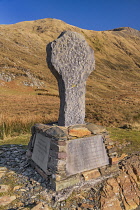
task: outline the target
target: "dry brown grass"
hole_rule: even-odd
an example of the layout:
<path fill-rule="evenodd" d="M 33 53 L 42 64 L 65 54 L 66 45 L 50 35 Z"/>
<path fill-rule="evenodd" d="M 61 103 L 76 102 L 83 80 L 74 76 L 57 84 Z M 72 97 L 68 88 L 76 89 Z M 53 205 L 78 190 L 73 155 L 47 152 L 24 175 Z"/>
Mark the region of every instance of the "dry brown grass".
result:
<path fill-rule="evenodd" d="M 91 31 L 78 28 L 67 24 L 62 21 L 53 19 L 40 20 L 20 23 L 12 25 L 0 25 L 0 45 L 1 49 L 0 60 L 0 73 L 3 72 L 10 75 L 13 74 L 16 78 L 10 82 L 0 81 L 0 96 L 1 102 L 0 104 L 1 124 L 6 121 L 12 124 L 16 121 L 25 124 L 31 122 L 45 122 L 58 120 L 59 100 L 56 80 L 46 65 L 46 45 L 51 41 L 57 38 L 62 31 L 69 30 L 76 31 L 83 34 L 91 47 L 95 50 L 96 69 L 89 77 L 87 83 L 86 106 L 86 121 L 90 121 L 107 126 L 120 126 L 127 123 L 128 124 L 140 123 L 140 53 L 140 32 L 129 28 L 123 28 L 122 30 L 114 31 Z M 42 82 L 42 86 L 26 87 L 22 84 L 26 82 L 30 84 Z M 46 91 L 34 91 L 38 87 Z"/>
<path fill-rule="evenodd" d="M 58 116 L 59 104 L 59 100 L 58 96 L 52 96 L 48 94 L 49 95 L 34 95 L 37 94 L 33 89 L 27 88 L 28 92 L 23 92 L 22 95 L 14 93 L 8 92 L 5 94 L 1 94 L 0 113 L 0 138 L 5 139 L 6 137 L 18 135 L 22 133 L 26 133 L 31 131 L 30 130 L 31 126 L 36 123 L 46 123 L 53 122 L 57 121 Z"/>

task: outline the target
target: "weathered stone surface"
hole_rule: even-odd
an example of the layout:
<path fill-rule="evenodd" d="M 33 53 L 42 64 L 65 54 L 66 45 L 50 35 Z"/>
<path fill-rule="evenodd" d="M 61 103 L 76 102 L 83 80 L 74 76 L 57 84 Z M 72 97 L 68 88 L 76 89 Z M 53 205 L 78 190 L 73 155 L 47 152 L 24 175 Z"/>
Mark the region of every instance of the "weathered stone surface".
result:
<path fill-rule="evenodd" d="M 140 205 L 140 196 L 139 183 L 140 185 L 139 179 L 140 159 L 136 156 L 132 156 L 132 157 L 122 162 L 122 168 L 121 172 L 116 178 L 112 178 L 108 179 L 102 190 L 101 195 L 101 209 L 106 210 L 116 209 L 120 209 L 132 210 L 138 208 L 136 207 Z"/>
<path fill-rule="evenodd" d="M 117 174 L 115 175 L 119 174 L 119 168 L 118 164 L 113 164 L 115 165 L 111 165 L 103 167 L 100 168 L 100 172 L 102 176 L 108 175 L 111 174 Z"/>
<path fill-rule="evenodd" d="M 29 150 L 27 150 L 26 155 L 26 157 L 30 159 L 32 156 L 32 152 Z"/>
<path fill-rule="evenodd" d="M 112 178 L 107 181 L 107 185 L 105 185 L 102 191 L 101 196 L 101 209 L 104 210 L 113 210 L 111 209 L 118 210 L 122 210 L 121 205 L 121 203 L 119 199 L 119 186 L 117 182 L 114 178 Z"/>
<path fill-rule="evenodd" d="M 53 128 L 48 128 L 50 129 L 46 130 L 46 134 L 50 136 L 51 137 L 61 138 L 62 137 L 67 137 L 66 131 L 65 133 L 62 129 L 61 129 L 58 127 L 51 127 Z"/>
<path fill-rule="evenodd" d="M 32 156 L 32 160 L 44 171 L 47 171 L 47 166 L 49 154 L 50 144 L 50 140 L 51 142 L 50 138 L 44 136 L 38 133 L 36 135 L 34 147 Z"/>
<path fill-rule="evenodd" d="M 121 191 L 123 203 L 124 203 L 125 207 L 126 210 L 135 209 L 140 203 L 140 202 L 137 191 L 137 187 L 134 182 L 133 187 L 132 186 L 131 180 L 132 180 L 126 173 L 122 173 L 117 179 L 118 182 L 122 190 Z M 139 194 L 140 196 L 140 191 Z"/>
<path fill-rule="evenodd" d="M 13 190 L 14 191 L 20 190 L 19 189 L 23 186 L 18 185 L 14 187 Z"/>
<path fill-rule="evenodd" d="M 50 175 L 48 171 L 47 170 L 45 174 L 44 171 L 43 171 L 37 166 L 35 166 L 35 170 L 45 179 L 48 180 L 48 176 L 46 175 Z"/>
<path fill-rule="evenodd" d="M 101 175 L 98 169 L 94 169 L 94 170 L 87 171 L 82 173 L 83 177 L 84 177 L 85 181 L 87 181 L 91 179 L 95 179 L 101 176 Z"/>
<path fill-rule="evenodd" d="M 100 167 L 108 164 L 109 163 L 105 148 L 104 144 L 103 143 L 103 139 L 102 135 L 95 135 L 97 136 L 87 137 L 70 141 L 67 145 L 67 153 L 66 166 L 66 170 L 68 175 L 72 175 L 81 172 L 86 171 Z"/>
<path fill-rule="evenodd" d="M 115 157 L 111 158 L 111 160 L 112 164 L 116 164 L 120 161 L 124 159 L 126 156 L 127 158 L 127 154 L 123 153 L 120 157 Z"/>
<path fill-rule="evenodd" d="M 0 150 L 0 155 L 5 151 L 1 150 Z"/>
<path fill-rule="evenodd" d="M 0 178 L 2 178 L 5 174 L 5 172 L 1 171 L 0 172 Z"/>
<path fill-rule="evenodd" d="M 7 170 L 7 168 L 5 167 L 0 167 L 0 178 L 2 178 L 5 174 Z"/>
<path fill-rule="evenodd" d="M 43 204 L 42 202 L 40 203 L 31 209 L 34 210 L 51 210 L 53 209 L 46 204 Z"/>
<path fill-rule="evenodd" d="M 93 209 L 93 205 L 84 203 L 82 203 L 81 207 L 80 205 L 81 209 L 80 207 L 81 210 L 84 208 L 85 209 Z"/>
<path fill-rule="evenodd" d="M 52 179 L 52 183 L 53 187 L 56 191 L 59 191 L 66 188 L 74 185 L 80 182 L 81 180 L 80 175 L 74 175 L 76 176 L 72 176 L 64 180 L 60 181 L 56 181 Z"/>
<path fill-rule="evenodd" d="M 5 167 L 0 167 L 0 172 L 6 172 L 7 170 L 7 168 Z"/>
<path fill-rule="evenodd" d="M 3 196 L 1 197 L 0 198 L 0 206 L 6 206 L 7 205 L 16 199 L 16 196 Z"/>
<path fill-rule="evenodd" d="M 66 165 L 66 161 L 64 160 L 58 159 L 51 157 L 49 162 L 48 163 L 48 167 L 54 171 L 60 171 L 63 170 L 61 171 L 65 170 Z"/>
<path fill-rule="evenodd" d="M 58 159 L 66 159 L 67 156 L 66 152 L 59 152 L 58 155 Z"/>
<path fill-rule="evenodd" d="M 121 202 L 118 200 L 116 196 L 114 196 L 108 199 L 108 200 L 104 198 L 104 203 L 102 200 L 102 204 L 101 209 L 104 210 L 114 210 L 112 209 L 117 210 L 122 210 L 121 206 Z"/>
<path fill-rule="evenodd" d="M 36 131 L 41 131 L 39 130 L 45 131 L 52 127 L 51 125 L 42 124 L 40 123 L 36 123 L 33 127 L 32 125 L 31 131 L 33 135 Z"/>
<path fill-rule="evenodd" d="M 0 185 L 0 193 L 5 192 L 7 192 L 9 189 L 10 188 L 9 185 Z"/>
<path fill-rule="evenodd" d="M 99 134 L 106 131 L 105 127 L 91 123 L 87 123 L 89 124 L 86 124 L 86 128 L 87 127 L 90 132 L 91 130 L 91 133 L 95 134 Z"/>
<path fill-rule="evenodd" d="M 59 181 L 66 179 L 67 177 L 65 171 L 63 174 L 62 172 L 59 174 L 53 174 L 52 176 L 54 180 Z"/>
<path fill-rule="evenodd" d="M 66 31 L 61 34 L 58 39 L 54 41 L 47 46 L 47 62 L 50 69 L 56 78 L 58 82 L 60 98 L 60 110 L 58 124 L 62 126 L 66 126 L 78 124 L 83 124 L 85 116 L 85 92 L 86 80 L 89 75 L 94 69 L 95 66 L 94 53 L 82 35 L 76 32 Z"/>
<path fill-rule="evenodd" d="M 36 125 L 32 126 L 31 131 L 33 136 L 36 133 L 40 133 L 45 136 L 52 137 L 58 139 L 60 138 L 67 139 L 67 128 L 60 126 L 54 125 L 56 124 L 50 125 L 49 125 L 38 123 L 39 124 L 34 124 Z"/>
<path fill-rule="evenodd" d="M 81 137 L 87 136 L 91 134 L 91 133 L 87 128 L 83 127 L 78 127 L 80 128 L 69 128 L 69 134 L 70 136 Z"/>

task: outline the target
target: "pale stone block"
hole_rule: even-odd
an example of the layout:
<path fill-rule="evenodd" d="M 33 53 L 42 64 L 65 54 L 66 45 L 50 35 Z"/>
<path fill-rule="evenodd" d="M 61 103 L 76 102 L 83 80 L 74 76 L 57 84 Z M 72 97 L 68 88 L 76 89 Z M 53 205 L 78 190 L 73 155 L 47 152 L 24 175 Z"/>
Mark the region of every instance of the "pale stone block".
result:
<path fill-rule="evenodd" d="M 91 179 L 96 179 L 101 176 L 100 171 L 99 173 L 98 169 L 94 169 L 94 170 L 87 171 L 82 173 L 83 177 L 84 177 L 85 181 L 87 181 Z"/>

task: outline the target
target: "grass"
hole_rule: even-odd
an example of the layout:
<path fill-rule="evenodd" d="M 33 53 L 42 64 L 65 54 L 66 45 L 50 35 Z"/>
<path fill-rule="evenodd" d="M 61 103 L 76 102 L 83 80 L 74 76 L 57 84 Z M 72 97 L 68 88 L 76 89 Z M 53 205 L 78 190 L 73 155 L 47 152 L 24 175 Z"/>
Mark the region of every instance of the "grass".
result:
<path fill-rule="evenodd" d="M 28 118 L 33 118 L 33 123 L 37 121 L 54 121 L 58 119 L 59 101 L 56 80 L 46 65 L 46 45 L 51 41 L 57 38 L 62 31 L 71 30 L 75 31 L 84 35 L 89 44 L 94 50 L 95 54 L 96 68 L 94 72 L 92 72 L 87 81 L 87 91 L 86 98 L 87 102 L 86 111 L 86 115 L 87 121 L 93 122 L 107 126 L 120 126 L 125 123 L 129 123 L 133 118 L 140 123 L 139 111 L 140 101 L 140 75 L 139 71 L 140 55 L 140 37 L 130 34 L 130 30 L 125 29 L 116 31 L 94 31 L 81 29 L 67 24 L 62 21 L 54 19 L 43 19 L 45 20 L 30 21 L 6 26 L 2 25 L 0 26 L 1 32 L 1 39 L 0 44 L 2 44 L 0 58 L 0 71 L 7 75 L 14 75 L 15 79 L 10 82 L 0 81 L 0 97 L 1 101 L 0 106 L 0 113 L 9 119 L 14 116 L 16 118 L 20 117 L 21 121 L 27 124 L 32 121 Z M 32 87 L 28 87 L 24 86 L 25 82 L 29 84 L 36 82 L 41 82 L 40 90 L 38 90 L 38 85 L 33 87 L 38 91 L 34 91 Z M 1 123 L 5 123 L 8 126 L 4 119 Z M 22 128 L 22 123 L 18 122 L 21 124 L 20 128 Z"/>
<path fill-rule="evenodd" d="M 126 129 L 116 128 L 108 127 L 107 129 L 110 135 L 111 139 L 115 142 L 115 146 L 118 148 L 118 152 L 121 153 L 125 153 L 129 154 L 140 151 L 140 131 L 130 129 Z M 25 148 L 28 144 L 31 136 L 31 133 L 26 133 L 28 134 L 22 134 L 18 136 L 12 137 L 8 137 L 4 140 L 0 140 L 0 145 L 5 145 L 10 146 L 10 144 L 20 144 L 25 146 Z"/>
<path fill-rule="evenodd" d="M 110 134 L 111 139 L 115 142 L 115 144 L 118 149 L 119 153 L 124 153 L 131 154 L 137 152 L 139 152 L 140 150 L 140 131 L 138 131 L 130 129 L 113 128 L 108 128 L 108 130 Z"/>
<path fill-rule="evenodd" d="M 122 126 L 127 123 L 132 125 L 132 127 L 140 131 L 140 116 L 139 112 L 140 102 L 140 75 L 139 71 L 140 55 L 140 37 L 130 34 L 130 30 L 125 29 L 120 31 L 93 31 L 81 29 L 67 24 L 62 21 L 54 19 L 43 19 L 45 20 L 30 21 L 6 26 L 2 25 L 0 26 L 1 32 L 1 40 L 0 42 L 2 51 L 0 55 L 0 71 L 14 79 L 10 82 L 0 80 L 0 139 L 7 141 L 8 138 L 17 136 L 21 136 L 30 133 L 31 126 L 35 123 L 45 123 L 57 121 L 59 109 L 59 101 L 57 83 L 55 78 L 46 65 L 46 45 L 51 41 L 57 38 L 62 31 L 71 30 L 83 34 L 89 44 L 94 50 L 95 54 L 96 68 L 88 78 L 86 89 L 86 121 L 110 127 L 111 126 L 117 127 Z M 34 85 L 34 87 L 22 85 L 26 82 L 29 84 L 41 82 L 42 86 Z"/>
<path fill-rule="evenodd" d="M 69 30 L 73 30 L 83 34 L 90 45 L 95 50 L 96 69 L 89 77 L 87 81 L 86 106 L 86 121 L 95 123 L 107 126 L 111 137 L 114 141 L 120 153 L 132 153 L 140 150 L 140 116 L 139 112 L 140 102 L 140 75 L 139 71 L 140 55 L 140 41 L 139 37 L 127 33 L 127 30 L 119 32 L 106 31 L 100 32 L 85 30 L 69 25 L 61 21 L 53 19 L 42 20 L 27 22 L 4 26 L 0 25 L 1 33 L 1 38 L 0 71 L 7 75 L 14 74 L 15 80 L 10 82 L 0 81 L 0 145 L 7 145 L 7 148 L 11 144 L 21 144 L 26 147 L 30 139 L 30 128 L 35 123 L 57 122 L 59 109 L 59 101 L 56 80 L 47 67 L 46 62 L 46 44 L 57 38 L 62 31 Z M 35 90 L 31 87 L 22 86 L 24 82 L 30 84 L 36 81 L 44 82 L 39 91 L 35 86 Z M 127 123 L 131 125 L 131 129 L 110 128 L 110 126 L 122 126 Z M 37 30 L 40 26 L 41 30 Z M 14 179 L 12 184 L 14 187 Z"/>
<path fill-rule="evenodd" d="M 59 98 L 55 96 L 48 95 L 47 97 L 43 95 L 35 95 L 35 93 L 39 91 L 36 91 L 26 88 L 22 95 L 17 93 L 11 94 L 11 92 L 6 93 L 0 95 L 1 100 L 0 109 L 0 139 L 5 139 L 9 137 L 17 136 L 21 134 L 25 134 L 30 132 L 31 127 L 36 123 L 46 123 L 53 122 L 57 121 L 58 112 L 59 108 Z"/>
<path fill-rule="evenodd" d="M 12 144 L 20 144 L 26 146 L 28 145 L 31 135 L 31 133 L 27 133 L 29 134 L 26 134 L 22 135 L 24 134 L 15 137 L 11 137 L 7 138 L 4 140 L 0 140 L 0 145 L 7 145 L 8 146 Z"/>

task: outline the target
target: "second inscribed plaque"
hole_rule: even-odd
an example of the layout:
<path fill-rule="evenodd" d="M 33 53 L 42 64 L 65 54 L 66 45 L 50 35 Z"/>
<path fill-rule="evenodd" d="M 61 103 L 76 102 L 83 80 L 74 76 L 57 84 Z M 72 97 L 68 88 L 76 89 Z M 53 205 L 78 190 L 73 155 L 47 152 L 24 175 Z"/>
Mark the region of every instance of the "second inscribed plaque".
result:
<path fill-rule="evenodd" d="M 109 164 L 108 156 L 107 155 L 103 141 L 103 139 L 102 135 L 97 135 L 95 136 L 78 139 L 70 140 L 72 141 L 68 142 L 67 149 L 67 158 L 66 167 L 67 175 L 71 175 L 85 171 L 97 168 Z"/>

